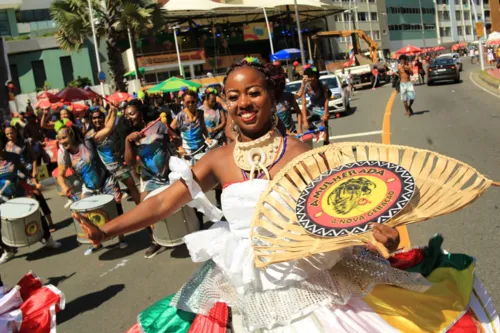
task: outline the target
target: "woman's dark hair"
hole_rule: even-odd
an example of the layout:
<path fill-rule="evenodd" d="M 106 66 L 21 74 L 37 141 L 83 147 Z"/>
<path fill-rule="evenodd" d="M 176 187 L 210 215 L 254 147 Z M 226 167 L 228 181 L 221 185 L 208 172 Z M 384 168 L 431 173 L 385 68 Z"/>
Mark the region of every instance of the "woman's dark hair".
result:
<path fill-rule="evenodd" d="M 191 90 L 188 90 L 183 94 L 182 99 L 183 101 L 186 96 L 190 96 L 193 97 L 196 101 L 198 100 L 198 96 L 197 93 Z"/>
<path fill-rule="evenodd" d="M 280 65 L 275 65 L 271 63 L 264 65 L 268 72 L 273 83 L 275 94 L 275 95 L 278 99 L 282 94 L 285 89 L 287 76 L 282 66 Z"/>
<path fill-rule="evenodd" d="M 313 77 L 317 79 L 318 81 L 319 77 L 319 71 L 314 67 L 307 67 L 304 71 L 304 75 L 307 75 L 309 77 Z"/>
<path fill-rule="evenodd" d="M 225 88 L 227 79 L 232 72 L 236 69 L 244 67 L 249 67 L 254 69 L 260 72 L 264 76 L 268 90 L 272 92 L 272 95 L 275 99 L 276 97 L 273 78 L 271 78 L 271 74 L 268 68 L 260 63 L 256 58 L 244 58 L 242 61 L 234 63 L 229 69 L 224 79 L 224 90 Z"/>
<path fill-rule="evenodd" d="M 96 132 L 97 130 L 94 125 L 92 120 L 93 116 L 94 113 L 98 112 L 100 117 L 101 118 L 105 118 L 105 116 L 103 112 L 98 108 L 93 108 L 89 110 L 88 115 L 88 120 L 90 129 L 94 130 Z"/>

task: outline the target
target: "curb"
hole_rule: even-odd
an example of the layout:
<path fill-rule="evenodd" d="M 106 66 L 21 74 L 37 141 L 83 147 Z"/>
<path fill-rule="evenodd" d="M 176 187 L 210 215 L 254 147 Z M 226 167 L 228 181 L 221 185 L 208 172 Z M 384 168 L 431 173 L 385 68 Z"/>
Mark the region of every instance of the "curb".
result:
<path fill-rule="evenodd" d="M 484 83 L 490 87 L 494 88 L 495 89 L 500 90 L 500 85 L 499 85 L 496 83 L 490 81 L 483 75 L 481 75 L 481 72 L 476 72 L 477 77 Z M 484 74 L 487 75 L 489 74 Z"/>

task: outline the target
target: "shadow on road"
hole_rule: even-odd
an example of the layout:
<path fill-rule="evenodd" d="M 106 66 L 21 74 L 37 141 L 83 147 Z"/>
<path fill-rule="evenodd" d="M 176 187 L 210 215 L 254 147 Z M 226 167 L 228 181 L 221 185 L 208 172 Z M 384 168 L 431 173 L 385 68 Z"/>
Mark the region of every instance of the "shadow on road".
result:
<path fill-rule="evenodd" d="M 53 277 L 49 277 L 47 280 L 46 284 L 50 284 L 56 286 L 56 287 L 62 282 L 70 278 L 76 274 L 76 272 L 73 273 L 69 275 L 65 275 Z"/>
<path fill-rule="evenodd" d="M 60 239 L 55 238 L 55 240 L 61 243 L 61 247 L 57 249 L 51 249 L 42 247 L 35 251 L 25 254 L 24 254 L 19 257 L 26 257 L 26 261 L 34 261 L 57 255 L 71 251 L 79 246 L 79 244 L 76 239 L 76 235 L 73 235 Z"/>
<path fill-rule="evenodd" d="M 65 309 L 57 315 L 57 319 L 58 325 L 72 319 L 73 318 L 84 313 L 84 312 L 92 310 L 100 306 L 105 302 L 111 299 L 125 288 L 124 284 L 118 284 L 116 285 L 111 285 L 100 291 L 94 292 L 77 298 L 67 303 Z"/>
<path fill-rule="evenodd" d="M 343 113 L 341 113 L 341 117 L 347 116 L 351 116 L 352 115 L 357 111 L 358 107 L 353 107 L 351 106 L 350 110 L 347 111 Z"/>
<path fill-rule="evenodd" d="M 69 226 L 73 225 L 73 218 L 67 218 L 59 222 L 55 223 L 56 231 L 62 229 L 63 229 Z"/>
<path fill-rule="evenodd" d="M 413 112 L 412 116 L 425 114 L 426 113 L 430 112 L 430 110 L 425 110 L 421 111 Z"/>
<path fill-rule="evenodd" d="M 99 260 L 108 261 L 125 258 L 135 253 L 147 249 L 151 244 L 151 240 L 148 233 L 144 230 L 131 234 L 127 234 L 125 237 L 125 241 L 128 245 L 128 247 L 124 249 L 120 249 L 118 244 L 118 240 L 116 237 L 116 244 L 114 244 L 105 248 L 103 253 L 99 256 Z"/>
<path fill-rule="evenodd" d="M 190 257 L 189 252 L 185 244 L 183 244 L 173 248 L 173 249 L 170 255 L 171 255 L 172 258 L 177 258 L 179 259 L 188 258 Z"/>

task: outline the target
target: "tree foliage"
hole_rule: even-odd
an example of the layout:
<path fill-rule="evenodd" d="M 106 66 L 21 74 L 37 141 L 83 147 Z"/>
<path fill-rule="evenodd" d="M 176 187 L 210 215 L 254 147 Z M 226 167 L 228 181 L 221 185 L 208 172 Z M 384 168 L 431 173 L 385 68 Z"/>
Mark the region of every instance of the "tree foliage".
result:
<path fill-rule="evenodd" d="M 165 15 L 159 6 L 149 0 L 91 0 L 93 11 L 96 33 L 99 39 L 105 39 L 107 48 L 108 61 L 111 71 L 110 75 L 114 89 L 120 91 L 126 91 L 126 84 L 123 76 L 125 72 L 120 50 L 117 45 L 118 39 L 126 33 L 127 27 L 134 32 L 139 32 L 147 30 L 161 30 L 166 21 Z M 56 37 L 61 48 L 70 52 L 80 49 L 87 38 L 92 38 L 92 31 L 88 4 L 88 0 L 56 0 L 51 4 L 50 11 L 51 16 L 58 26 Z"/>

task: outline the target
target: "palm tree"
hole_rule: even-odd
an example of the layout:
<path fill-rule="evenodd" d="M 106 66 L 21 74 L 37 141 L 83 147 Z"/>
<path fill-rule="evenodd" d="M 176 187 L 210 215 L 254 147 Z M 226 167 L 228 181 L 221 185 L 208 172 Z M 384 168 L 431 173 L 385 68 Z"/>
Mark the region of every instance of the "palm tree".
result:
<path fill-rule="evenodd" d="M 126 84 L 124 80 L 125 72 L 120 50 L 117 43 L 128 27 L 135 32 L 151 29 L 162 29 L 165 21 L 160 7 L 149 0 L 91 0 L 95 22 L 96 31 L 99 38 L 105 38 L 107 47 L 108 62 L 111 70 L 110 76 L 113 90 L 126 91 Z M 58 26 L 58 31 L 56 36 L 59 46 L 66 51 L 74 51 L 80 49 L 86 39 L 92 36 L 88 4 L 88 0 L 55 0 L 50 7 L 50 13 L 52 18 Z"/>

